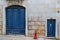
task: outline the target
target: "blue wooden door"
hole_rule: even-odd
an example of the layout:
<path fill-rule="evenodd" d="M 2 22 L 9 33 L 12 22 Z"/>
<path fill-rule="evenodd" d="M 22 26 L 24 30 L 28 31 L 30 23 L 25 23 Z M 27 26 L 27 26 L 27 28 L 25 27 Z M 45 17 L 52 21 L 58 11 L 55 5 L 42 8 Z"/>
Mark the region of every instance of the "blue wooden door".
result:
<path fill-rule="evenodd" d="M 15 6 L 7 8 L 6 9 L 6 34 L 18 34 L 25 35 L 25 8 L 20 7 L 16 7 Z"/>
<path fill-rule="evenodd" d="M 47 19 L 47 37 L 55 37 L 55 31 L 56 33 L 55 29 L 56 30 L 55 26 L 56 28 L 56 20 L 54 19 Z"/>

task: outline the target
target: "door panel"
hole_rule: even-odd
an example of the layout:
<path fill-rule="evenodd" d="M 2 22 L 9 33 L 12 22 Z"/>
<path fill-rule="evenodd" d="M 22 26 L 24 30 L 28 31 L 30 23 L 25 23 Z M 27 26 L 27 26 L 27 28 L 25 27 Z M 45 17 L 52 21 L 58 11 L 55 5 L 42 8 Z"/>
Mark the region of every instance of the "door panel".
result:
<path fill-rule="evenodd" d="M 55 37 L 55 33 L 56 27 L 55 29 L 56 24 L 56 20 L 54 19 L 47 19 L 47 37 Z"/>
<path fill-rule="evenodd" d="M 25 35 L 25 10 L 26 9 L 17 7 L 14 7 L 6 9 L 6 34 L 20 34 Z"/>

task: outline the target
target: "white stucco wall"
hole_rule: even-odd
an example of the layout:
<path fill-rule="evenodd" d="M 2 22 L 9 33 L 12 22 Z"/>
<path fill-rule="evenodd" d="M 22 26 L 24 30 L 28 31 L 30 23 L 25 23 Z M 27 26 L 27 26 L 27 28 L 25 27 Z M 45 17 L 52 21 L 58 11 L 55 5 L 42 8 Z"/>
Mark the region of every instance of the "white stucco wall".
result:
<path fill-rule="evenodd" d="M 26 8 L 26 13 L 27 17 L 41 17 L 41 20 L 45 21 L 46 25 L 45 23 L 45 27 L 47 27 L 47 23 L 46 22 L 48 18 L 52 18 L 56 19 L 56 30 L 57 28 L 56 33 L 56 37 L 58 37 L 58 22 L 60 22 L 60 12 L 58 15 L 57 10 L 59 9 L 60 11 L 60 5 L 59 7 L 60 3 L 57 2 L 60 2 L 59 0 L 26 0 L 23 2 L 23 6 L 27 7 Z M 3 8 L 6 4 L 6 1 L 4 0 L 0 0 L 0 7 L 2 4 Z M 1 12 L 3 13 L 5 12 Z M 5 14 L 3 14 L 3 15 L 4 15 Z M 27 22 L 27 24 L 28 24 L 28 23 Z M 4 25 L 5 25 L 5 24 L 4 23 Z M 27 31 L 28 31 L 28 30 L 27 29 Z"/>
<path fill-rule="evenodd" d="M 60 18 L 59 20 L 60 16 L 59 17 L 60 13 L 58 15 L 57 11 L 60 10 L 60 7 L 58 2 L 60 2 L 59 0 L 25 0 L 23 4 L 25 4 L 23 5 L 27 7 L 27 13 L 28 17 L 41 17 L 42 20 L 45 21 L 46 25 L 45 23 L 45 27 L 47 27 L 47 23 L 46 23 L 48 18 L 52 18 L 56 19 L 56 30 L 57 28 L 56 33 L 56 37 L 58 37 L 58 22 L 60 22 Z"/>

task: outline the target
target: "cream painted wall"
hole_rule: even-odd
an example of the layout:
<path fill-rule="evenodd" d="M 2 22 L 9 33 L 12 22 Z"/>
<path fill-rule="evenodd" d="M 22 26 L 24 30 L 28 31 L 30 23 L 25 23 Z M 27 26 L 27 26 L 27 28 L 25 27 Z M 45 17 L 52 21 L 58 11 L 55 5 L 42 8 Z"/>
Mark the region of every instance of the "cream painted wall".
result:
<path fill-rule="evenodd" d="M 60 22 L 60 14 L 57 13 L 57 10 L 60 10 L 60 6 L 59 5 L 60 5 L 60 3 L 57 2 L 60 2 L 59 0 L 26 0 L 23 2 L 23 6 L 25 6 L 26 7 L 26 15 L 27 15 L 27 17 L 31 18 L 30 17 L 41 17 L 41 20 L 45 21 L 46 24 L 45 24 L 45 27 L 47 27 L 47 23 L 46 23 L 47 21 L 46 21 L 48 18 L 53 18 L 56 19 L 56 29 L 57 29 L 56 31 L 56 37 L 58 37 L 58 22 Z M 0 1 L 0 7 L 1 5 L 4 7 L 6 5 L 6 1 L 5 0 L 2 0 Z M 28 30 L 26 29 L 27 32 L 28 33 Z M 1 12 L 4 13 L 4 12 Z M 3 10 L 2 10 L 3 11 Z M 4 14 L 3 14 L 4 15 Z M 26 19 L 27 19 L 27 18 Z M 28 24 L 28 23 L 27 23 Z"/>

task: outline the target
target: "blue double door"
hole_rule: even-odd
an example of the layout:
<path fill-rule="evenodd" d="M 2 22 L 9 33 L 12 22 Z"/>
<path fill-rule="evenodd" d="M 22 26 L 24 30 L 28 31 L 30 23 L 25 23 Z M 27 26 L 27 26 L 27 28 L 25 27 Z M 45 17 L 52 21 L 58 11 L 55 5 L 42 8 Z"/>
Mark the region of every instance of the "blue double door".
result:
<path fill-rule="evenodd" d="M 47 19 L 47 37 L 55 37 L 56 29 L 56 19 Z"/>
<path fill-rule="evenodd" d="M 7 8 L 6 9 L 6 34 L 16 34 L 14 35 L 18 34 L 25 35 L 25 8 L 16 6 L 12 6 Z"/>

